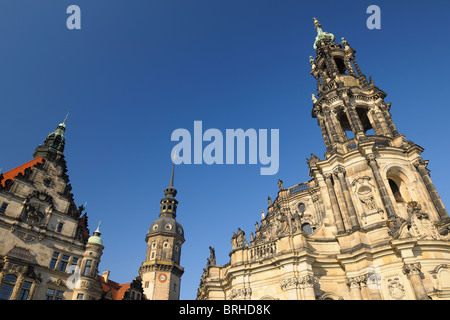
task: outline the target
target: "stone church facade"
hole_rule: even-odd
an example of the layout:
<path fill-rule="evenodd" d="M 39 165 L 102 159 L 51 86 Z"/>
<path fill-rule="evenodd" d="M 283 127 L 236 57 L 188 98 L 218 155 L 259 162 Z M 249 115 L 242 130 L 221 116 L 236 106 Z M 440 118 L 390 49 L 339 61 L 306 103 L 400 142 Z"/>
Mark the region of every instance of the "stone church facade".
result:
<path fill-rule="evenodd" d="M 371 78 L 367 79 L 356 62 L 355 51 L 344 38 L 338 44 L 333 34 L 323 31 L 320 23 L 314 19 L 317 36 L 314 43 L 316 57 L 310 57 L 311 73 L 317 84 L 317 97 L 313 95 L 312 117 L 317 119 L 326 148 L 323 160 L 312 154 L 308 161 L 310 180 L 288 188 L 279 180 L 279 192 L 274 200 L 268 199 L 268 211 L 261 214 L 261 219 L 248 239 L 242 229 L 233 233 L 229 263 L 217 266 L 213 247 L 199 284 L 197 300 L 317 299 L 390 300 L 403 300 L 450 299 L 450 218 L 429 176 L 428 161 L 421 158 L 423 149 L 398 132 L 390 114 L 391 104 L 385 101 L 386 94 L 376 86 Z"/>

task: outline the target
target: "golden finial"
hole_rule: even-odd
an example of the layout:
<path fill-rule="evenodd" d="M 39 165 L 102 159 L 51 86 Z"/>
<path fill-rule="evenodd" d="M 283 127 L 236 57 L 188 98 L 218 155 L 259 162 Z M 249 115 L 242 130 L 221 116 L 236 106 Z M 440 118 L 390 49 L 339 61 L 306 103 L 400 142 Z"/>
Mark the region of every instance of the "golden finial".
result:
<path fill-rule="evenodd" d="M 313 16 L 314 24 L 318 24 L 320 22 L 314 17 Z"/>
<path fill-rule="evenodd" d="M 70 112 L 70 110 L 68 110 L 68 112 L 63 122 L 65 124 L 66 121 Z"/>

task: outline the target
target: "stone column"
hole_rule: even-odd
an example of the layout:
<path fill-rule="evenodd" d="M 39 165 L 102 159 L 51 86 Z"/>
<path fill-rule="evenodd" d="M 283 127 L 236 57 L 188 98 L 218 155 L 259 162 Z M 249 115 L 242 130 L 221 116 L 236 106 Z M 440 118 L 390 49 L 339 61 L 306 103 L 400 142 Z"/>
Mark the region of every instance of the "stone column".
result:
<path fill-rule="evenodd" d="M 380 123 L 376 114 L 375 110 L 372 108 L 368 110 L 368 116 L 374 131 L 376 135 L 384 136 L 385 134 L 383 128 Z"/>
<path fill-rule="evenodd" d="M 326 128 L 324 121 L 325 121 L 324 117 L 320 115 L 317 116 L 318 120 L 318 123 L 321 129 L 321 131 L 327 152 L 332 150 L 332 146 Z"/>
<path fill-rule="evenodd" d="M 358 78 L 361 84 L 366 85 L 368 84 L 364 74 L 362 73 L 360 68 L 359 67 L 359 66 L 354 58 L 351 58 L 352 63 L 353 61 L 353 65 L 354 65 L 358 75 Z"/>
<path fill-rule="evenodd" d="M 376 116 L 377 117 L 382 128 L 386 137 L 392 137 L 392 134 L 388 124 L 387 121 L 377 105 L 374 105 L 376 106 L 372 109 L 375 111 L 373 111 Z"/>
<path fill-rule="evenodd" d="M 386 210 L 388 218 L 389 219 L 393 218 L 395 216 L 395 212 L 391 201 L 383 180 L 380 173 L 379 172 L 378 166 L 374 155 L 369 153 L 366 157 L 367 162 L 373 173 L 381 198 L 382 201 Z"/>
<path fill-rule="evenodd" d="M 335 143 L 339 142 L 338 136 L 335 129 L 334 124 L 331 118 L 331 114 L 330 116 L 331 111 L 327 110 L 324 110 L 325 117 L 325 121 L 324 122 L 328 132 L 330 133 L 328 136 L 333 147 Z"/>
<path fill-rule="evenodd" d="M 361 288 L 360 284 L 361 280 L 361 277 L 357 276 L 355 277 L 353 277 L 347 278 L 347 286 L 349 287 L 351 299 L 354 300 L 363 300 L 363 298 L 361 292 Z"/>
<path fill-rule="evenodd" d="M 345 233 L 345 230 L 343 222 L 342 217 L 338 204 L 337 199 L 332 182 L 331 177 L 333 176 L 329 173 L 327 173 L 323 175 L 326 183 L 331 203 L 337 229 L 339 234 Z"/>
<path fill-rule="evenodd" d="M 356 211 L 352 201 L 348 186 L 345 180 L 345 174 L 346 172 L 344 167 L 340 166 L 339 166 L 335 169 L 334 173 L 335 175 L 338 179 L 341 187 L 343 191 L 344 197 L 348 211 L 349 215 L 349 218 L 352 230 L 355 229 L 359 228 L 359 223 L 356 215 Z"/>
<path fill-rule="evenodd" d="M 38 280 L 34 280 L 33 282 L 32 280 L 32 284 L 31 286 L 29 295 L 28 300 L 34 300 L 34 296 L 36 291 L 39 284 L 39 281 Z"/>
<path fill-rule="evenodd" d="M 379 107 L 381 111 L 385 118 L 389 128 L 394 138 L 395 137 L 399 135 L 399 134 L 397 130 L 389 112 L 390 103 L 388 103 L 388 104 L 380 106 Z"/>
<path fill-rule="evenodd" d="M 341 210 L 341 214 L 344 224 L 346 231 L 349 232 L 352 228 L 352 224 L 350 223 L 349 216 L 349 212 L 346 203 L 345 198 L 342 197 L 343 193 L 343 191 L 341 185 L 339 181 L 333 180 L 335 181 L 334 186 L 336 189 L 336 193 L 337 199 L 339 199 L 338 204 L 339 202 L 339 207 Z"/>
<path fill-rule="evenodd" d="M 408 278 L 414 290 L 416 297 L 417 300 L 429 300 L 428 296 L 424 287 L 420 274 L 421 266 L 420 262 L 416 263 L 413 263 L 405 264 L 403 268 L 403 272 Z"/>
<path fill-rule="evenodd" d="M 442 201 L 429 175 L 429 171 L 426 167 L 427 163 L 421 159 L 420 159 L 416 161 L 415 160 L 414 164 L 422 178 L 423 181 L 430 196 L 435 207 L 439 214 L 441 220 L 445 221 L 450 219 L 447 211 L 444 206 Z"/>
<path fill-rule="evenodd" d="M 10 300 L 17 300 L 19 294 L 23 284 L 24 278 L 22 273 L 21 273 L 17 275 L 17 280 L 13 289 L 13 291 L 11 295 Z"/>
<path fill-rule="evenodd" d="M 303 290 L 303 296 L 305 300 L 316 300 L 314 288 L 314 284 L 318 283 L 317 282 L 317 279 L 312 275 L 307 275 L 299 279 L 299 283 L 301 286 Z"/>
<path fill-rule="evenodd" d="M 352 66 L 351 63 L 350 59 L 348 55 L 345 55 L 344 60 L 344 62 L 348 71 L 349 75 L 356 77 L 357 77 L 355 71 L 354 71 Z"/>
<path fill-rule="evenodd" d="M 330 115 L 331 123 L 336 132 L 338 140 L 336 141 L 343 143 L 346 141 L 347 141 L 347 137 L 343 129 L 342 130 L 342 126 L 337 117 L 337 113 L 336 109 L 332 109 L 330 112 Z"/>

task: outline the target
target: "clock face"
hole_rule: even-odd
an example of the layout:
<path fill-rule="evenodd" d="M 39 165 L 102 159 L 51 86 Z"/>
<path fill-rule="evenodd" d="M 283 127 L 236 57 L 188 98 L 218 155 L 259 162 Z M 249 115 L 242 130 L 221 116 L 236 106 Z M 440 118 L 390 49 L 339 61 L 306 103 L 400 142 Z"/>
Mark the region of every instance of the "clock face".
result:
<path fill-rule="evenodd" d="M 160 282 L 165 282 L 167 279 L 167 275 L 163 273 L 159 275 L 158 278 Z"/>

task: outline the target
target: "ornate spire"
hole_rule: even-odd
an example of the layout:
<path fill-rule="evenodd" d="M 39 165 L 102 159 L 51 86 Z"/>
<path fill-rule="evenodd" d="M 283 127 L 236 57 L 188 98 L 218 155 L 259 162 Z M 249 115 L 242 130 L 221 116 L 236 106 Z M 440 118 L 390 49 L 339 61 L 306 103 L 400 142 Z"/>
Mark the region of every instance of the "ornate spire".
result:
<path fill-rule="evenodd" d="M 42 157 L 50 159 L 55 159 L 58 153 L 62 154 L 64 152 L 65 144 L 65 135 L 66 125 L 65 123 L 67 119 L 69 113 L 68 112 L 64 120 L 64 121 L 57 126 L 56 130 L 50 133 L 45 140 L 43 145 L 39 145 L 36 149 L 33 154 L 34 157 Z"/>
<path fill-rule="evenodd" d="M 319 22 L 316 18 L 313 18 L 316 31 L 317 31 L 317 35 L 314 42 L 313 48 L 317 50 L 317 48 L 321 41 L 325 41 L 326 42 L 330 41 L 334 41 L 335 38 L 333 34 L 326 32 L 323 31 L 322 28 L 321 24 Z"/>
<path fill-rule="evenodd" d="M 174 179 L 174 173 L 175 163 L 173 163 L 172 172 L 170 181 L 170 185 L 164 191 L 166 198 L 173 198 L 176 196 L 177 192 L 173 185 Z M 175 160 L 176 156 L 176 154 L 174 154 L 173 158 L 173 162 Z"/>

